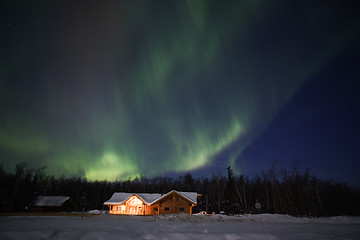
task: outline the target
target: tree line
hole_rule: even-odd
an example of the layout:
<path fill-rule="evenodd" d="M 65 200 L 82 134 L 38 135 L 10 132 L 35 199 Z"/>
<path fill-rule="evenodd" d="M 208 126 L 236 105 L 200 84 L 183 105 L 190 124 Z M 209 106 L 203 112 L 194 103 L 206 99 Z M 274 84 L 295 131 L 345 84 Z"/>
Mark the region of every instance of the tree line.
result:
<path fill-rule="evenodd" d="M 0 211 L 4 212 L 21 211 L 31 211 L 37 196 L 70 196 L 75 205 L 75 210 L 80 211 L 84 208 L 89 209 L 108 209 L 102 204 L 111 197 L 114 192 L 157 193 L 167 193 L 172 190 L 199 192 L 198 206 L 193 208 L 193 212 L 203 211 L 230 214 L 246 214 L 263 213 L 286 214 L 294 216 L 334 216 L 339 215 L 360 216 L 360 190 L 358 186 L 350 186 L 346 183 L 320 180 L 311 174 L 309 170 L 301 171 L 296 168 L 289 170 L 283 169 L 279 170 L 273 167 L 268 170 L 264 170 L 251 179 L 243 175 L 235 176 L 232 169 L 228 166 L 226 177 L 222 174 L 214 174 L 210 177 L 195 178 L 189 173 L 177 178 L 163 177 L 157 177 L 149 178 L 142 176 L 122 181 L 111 182 L 107 181 L 91 181 L 81 178 L 74 178 L 56 177 L 48 175 L 45 167 L 35 169 L 30 167 L 25 162 L 15 166 L 15 173 L 6 173 L 1 164 L 0 169 Z"/>

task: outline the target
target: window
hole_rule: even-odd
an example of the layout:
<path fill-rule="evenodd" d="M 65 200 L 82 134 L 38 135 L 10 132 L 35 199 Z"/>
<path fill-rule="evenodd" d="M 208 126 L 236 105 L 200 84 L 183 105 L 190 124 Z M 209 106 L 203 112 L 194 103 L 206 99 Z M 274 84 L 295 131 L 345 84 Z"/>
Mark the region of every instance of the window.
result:
<path fill-rule="evenodd" d="M 176 201 L 179 201 L 179 198 L 177 196 Z"/>
<path fill-rule="evenodd" d="M 184 211 L 184 207 L 182 207 L 179 209 L 182 213 Z"/>
<path fill-rule="evenodd" d="M 158 207 L 154 207 L 153 210 L 154 211 L 158 211 Z"/>
<path fill-rule="evenodd" d="M 169 211 L 169 207 L 165 207 L 164 209 L 165 211 Z"/>
<path fill-rule="evenodd" d="M 121 205 L 121 211 L 125 211 L 125 206 L 123 205 Z"/>

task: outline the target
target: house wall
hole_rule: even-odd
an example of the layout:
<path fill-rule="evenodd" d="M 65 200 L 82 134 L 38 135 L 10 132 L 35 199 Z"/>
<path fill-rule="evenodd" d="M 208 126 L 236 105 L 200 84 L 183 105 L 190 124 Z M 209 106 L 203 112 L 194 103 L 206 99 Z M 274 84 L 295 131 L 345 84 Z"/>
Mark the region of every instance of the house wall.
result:
<path fill-rule="evenodd" d="M 130 197 L 127 201 L 122 204 L 113 205 L 109 205 L 109 213 L 111 214 L 132 215 L 153 215 L 158 214 L 158 211 L 154 211 L 154 207 L 148 205 L 139 198 L 138 197 L 134 195 L 134 196 Z"/>
<path fill-rule="evenodd" d="M 143 206 L 143 209 L 139 210 L 140 209 L 134 209 L 134 207 L 126 205 L 127 204 L 123 204 L 119 205 L 108 205 L 109 209 L 109 214 L 131 215 L 157 215 L 159 211 L 158 210 L 158 205 L 154 206 L 150 206 L 146 205 Z"/>
<path fill-rule="evenodd" d="M 137 208 L 137 209 L 133 206 L 129 206 L 125 204 L 120 204 L 122 205 L 108 205 L 109 209 L 109 213 L 112 214 L 131 215 L 154 215 L 158 214 L 158 210 L 154 209 L 154 207 L 152 206 L 144 205 L 141 209 Z"/>
<path fill-rule="evenodd" d="M 181 213 L 185 213 L 192 214 L 192 208 L 194 205 L 190 202 L 184 198 L 182 196 L 175 193 L 173 193 L 168 196 L 160 201 L 158 205 L 159 205 L 159 214 Z"/>

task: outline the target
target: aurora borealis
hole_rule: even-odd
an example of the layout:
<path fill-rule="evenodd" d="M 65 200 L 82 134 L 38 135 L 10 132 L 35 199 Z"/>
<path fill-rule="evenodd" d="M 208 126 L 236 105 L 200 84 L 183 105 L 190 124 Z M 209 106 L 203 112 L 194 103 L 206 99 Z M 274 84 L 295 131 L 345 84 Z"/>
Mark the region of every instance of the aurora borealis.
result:
<path fill-rule="evenodd" d="M 14 2 L 7 6 L 7 26 L 3 45 L 5 53 L 2 58 L 0 89 L 0 163 L 10 170 L 19 162 L 29 162 L 33 167 L 46 166 L 48 172 L 57 175 L 85 177 L 90 180 L 111 180 L 132 178 L 141 174 L 149 176 L 196 171 L 208 172 L 217 168 L 223 169 L 230 165 L 239 173 L 245 171 L 247 163 L 241 160 L 244 152 L 253 144 L 309 81 L 326 71 L 339 55 L 351 52 L 359 39 L 359 19 L 354 8 L 339 1 L 302 1 L 140 1 L 61 1 L 42 4 Z M 263 156 L 265 162 L 270 160 Z"/>

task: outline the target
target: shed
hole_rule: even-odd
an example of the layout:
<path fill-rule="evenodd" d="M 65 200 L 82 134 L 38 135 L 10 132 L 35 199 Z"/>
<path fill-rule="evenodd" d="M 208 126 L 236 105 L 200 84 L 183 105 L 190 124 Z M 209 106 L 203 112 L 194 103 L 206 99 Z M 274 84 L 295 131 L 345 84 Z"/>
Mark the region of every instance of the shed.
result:
<path fill-rule="evenodd" d="M 74 204 L 70 197 L 66 196 L 40 196 L 36 199 L 34 207 L 35 211 L 52 212 L 58 212 L 62 211 L 69 212 L 74 210 Z"/>

